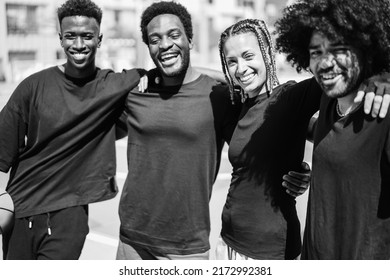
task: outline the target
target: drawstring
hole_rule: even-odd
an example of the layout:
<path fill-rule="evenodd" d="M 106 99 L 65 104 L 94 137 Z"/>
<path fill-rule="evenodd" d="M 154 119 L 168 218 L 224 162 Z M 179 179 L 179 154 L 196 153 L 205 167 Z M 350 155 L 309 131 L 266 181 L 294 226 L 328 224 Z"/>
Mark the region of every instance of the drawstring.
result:
<path fill-rule="evenodd" d="M 46 220 L 48 235 L 50 236 L 52 234 L 51 229 L 50 217 L 50 213 L 46 213 L 47 217 L 47 220 Z M 28 220 L 28 225 L 29 229 L 32 229 L 33 225 L 33 221 L 34 219 L 33 217 L 29 217 Z"/>
<path fill-rule="evenodd" d="M 47 223 L 48 233 L 49 237 L 51 234 L 51 230 L 50 217 L 50 213 L 47 213 Z"/>
<path fill-rule="evenodd" d="M 29 225 L 29 229 L 31 229 L 33 225 L 33 217 L 29 217 L 28 219 Z"/>

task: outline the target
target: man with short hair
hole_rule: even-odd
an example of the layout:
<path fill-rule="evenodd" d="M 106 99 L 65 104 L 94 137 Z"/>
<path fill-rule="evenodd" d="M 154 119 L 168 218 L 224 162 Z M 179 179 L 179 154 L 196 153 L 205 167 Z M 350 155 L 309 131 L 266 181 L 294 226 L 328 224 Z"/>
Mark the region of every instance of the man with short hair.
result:
<path fill-rule="evenodd" d="M 120 240 L 117 259 L 208 259 L 210 226 L 209 203 L 213 184 L 217 175 L 223 145 L 225 141 L 229 141 L 238 117 L 239 106 L 231 104 L 227 87 L 200 73 L 190 65 L 190 51 L 193 46 L 191 17 L 186 8 L 176 2 L 158 2 L 153 4 L 144 11 L 141 20 L 142 37 L 157 68 L 150 71 L 148 92 L 144 93 L 133 91 L 128 96 L 126 105 L 128 113 L 128 157 L 129 171 L 122 194 L 119 211 L 121 221 Z"/>
<path fill-rule="evenodd" d="M 320 1 L 302 0 L 286 9 L 284 16 L 276 23 L 278 34 L 277 45 L 295 65 L 299 69 L 310 69 L 325 94 L 321 101 L 320 113 L 314 137 L 313 167 L 302 255 L 302 259 L 390 259 L 390 115 L 381 120 L 365 115 L 363 105 L 354 103 L 359 84 L 368 77 L 390 70 L 390 3 L 386 0 L 324 0 Z M 390 98 L 386 94 L 383 99 Z"/>
<path fill-rule="evenodd" d="M 113 198 L 118 190 L 115 182 L 116 164 L 115 152 L 116 122 L 122 112 L 127 94 L 139 81 L 138 71 L 132 70 L 115 73 L 110 70 L 101 70 L 95 66 L 95 57 L 102 40 L 100 29 L 102 10 L 90 0 L 68 0 L 58 10 L 58 17 L 60 25 L 60 41 L 67 58 L 66 64 L 48 68 L 30 76 L 19 84 L 0 114 L 0 171 L 7 172 L 11 169 L 9 181 L 6 189 L 12 197 L 15 207 L 15 222 L 12 230 L 3 234 L 3 259 L 79 259 L 88 230 L 88 204 Z"/>

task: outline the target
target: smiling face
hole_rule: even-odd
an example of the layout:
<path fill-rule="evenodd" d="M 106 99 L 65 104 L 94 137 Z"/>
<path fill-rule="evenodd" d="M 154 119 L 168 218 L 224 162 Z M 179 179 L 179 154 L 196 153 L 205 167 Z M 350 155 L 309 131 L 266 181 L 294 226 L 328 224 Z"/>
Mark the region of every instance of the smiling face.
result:
<path fill-rule="evenodd" d="M 359 84 L 362 71 L 362 59 L 361 52 L 351 46 L 335 42 L 329 41 L 327 37 L 320 33 L 316 32 L 312 35 L 309 47 L 310 61 L 310 69 L 324 92 L 331 98 L 338 98 L 343 97 L 351 93 Z"/>
<path fill-rule="evenodd" d="M 149 54 L 162 75 L 168 77 L 181 77 L 185 75 L 189 66 L 190 56 L 190 49 L 192 48 L 192 44 L 188 39 L 185 33 L 185 30 L 180 20 L 177 16 L 170 14 L 162 14 L 152 19 L 147 26 Z"/>
<path fill-rule="evenodd" d="M 234 82 L 234 83 L 239 85 L 249 97 L 257 96 L 261 91 L 265 84 L 267 76 L 264 60 L 257 38 L 254 33 L 250 32 L 230 36 L 223 46 L 223 51 L 225 55 L 228 71 Z"/>
<path fill-rule="evenodd" d="M 71 76 L 81 78 L 89 76 L 94 73 L 96 68 L 95 63 L 95 59 L 97 48 L 100 47 L 102 37 L 99 33 L 100 29 L 96 19 L 84 16 L 72 16 L 63 18 L 61 25 L 61 33 L 59 33 L 61 44 L 67 57 L 67 61 L 65 67 L 66 73 Z"/>

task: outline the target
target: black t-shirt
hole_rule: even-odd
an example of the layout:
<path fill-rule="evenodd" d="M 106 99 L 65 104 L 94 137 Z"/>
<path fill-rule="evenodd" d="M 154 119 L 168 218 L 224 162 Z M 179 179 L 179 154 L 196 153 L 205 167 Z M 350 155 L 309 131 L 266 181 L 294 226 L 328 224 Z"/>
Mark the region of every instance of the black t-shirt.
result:
<path fill-rule="evenodd" d="M 0 114 L 0 171 L 7 172 L 11 168 L 10 179 L 6 188 L 15 203 L 15 213 L 17 218 L 43 213 L 111 198 L 118 192 L 115 180 L 116 167 L 115 154 L 115 122 L 123 110 L 127 94 L 139 81 L 139 73 L 134 70 L 115 73 L 110 70 L 98 70 L 94 76 L 80 80 L 67 78 L 58 67 L 52 67 L 30 76 L 19 84 Z"/>
<path fill-rule="evenodd" d="M 383 119 L 374 118 L 364 113 L 363 104 L 341 119 L 336 112 L 337 99 L 332 99 L 324 95 L 321 104 L 321 112 L 317 123 L 314 140 L 312 180 L 310 188 L 307 216 L 302 254 L 302 259 L 390 259 L 390 114 Z"/>
<path fill-rule="evenodd" d="M 297 84 L 289 82 L 274 89 L 269 98 L 266 93 L 247 100 L 244 104 L 240 119 L 232 137 L 229 148 L 229 159 L 233 167 L 232 179 L 226 203 L 223 209 L 221 235 L 225 242 L 236 251 L 253 259 L 291 259 L 299 255 L 301 245 L 300 226 L 295 207 L 295 199 L 287 194 L 282 186 L 282 176 L 292 170 L 299 171 L 303 157 L 308 124 L 311 117 L 319 108 L 321 90 L 314 79 L 309 79 Z"/>
<path fill-rule="evenodd" d="M 160 254 L 192 254 L 204 252 L 209 249 L 210 220 L 209 213 L 209 202 L 213 184 L 217 175 L 224 141 L 229 141 L 238 117 L 239 107 L 231 104 L 228 89 L 205 75 L 201 75 L 198 79 L 178 87 L 164 87 L 152 84 L 149 88 L 149 92 L 141 93 L 135 90 L 128 96 L 126 105 L 128 113 L 128 155 L 129 171 L 122 194 L 119 211 L 121 222 L 120 237 L 123 242 L 143 247 Z"/>

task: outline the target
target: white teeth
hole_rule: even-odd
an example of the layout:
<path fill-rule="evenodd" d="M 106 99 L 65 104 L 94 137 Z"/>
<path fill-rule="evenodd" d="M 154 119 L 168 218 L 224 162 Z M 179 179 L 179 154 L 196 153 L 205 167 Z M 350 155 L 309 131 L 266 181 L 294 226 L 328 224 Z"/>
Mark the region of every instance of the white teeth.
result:
<path fill-rule="evenodd" d="M 168 60 L 174 58 L 178 57 L 177 56 L 177 54 L 165 54 L 161 56 L 161 60 Z"/>
<path fill-rule="evenodd" d="M 325 74 L 321 75 L 322 79 L 327 80 L 333 79 L 339 75 L 341 74 L 332 73 L 334 74 Z"/>
<path fill-rule="evenodd" d="M 84 54 L 80 53 L 77 53 L 73 54 L 74 57 L 79 60 L 84 58 L 87 56 Z"/>
<path fill-rule="evenodd" d="M 245 83 L 246 82 L 250 80 L 255 74 L 253 73 L 248 75 L 247 75 L 239 78 L 241 82 Z"/>

